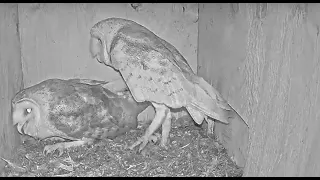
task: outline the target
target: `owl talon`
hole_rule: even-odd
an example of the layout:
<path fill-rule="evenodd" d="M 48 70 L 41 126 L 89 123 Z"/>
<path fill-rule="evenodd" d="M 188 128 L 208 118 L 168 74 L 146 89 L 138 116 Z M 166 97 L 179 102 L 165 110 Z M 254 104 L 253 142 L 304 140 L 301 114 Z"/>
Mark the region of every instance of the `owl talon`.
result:
<path fill-rule="evenodd" d="M 165 148 L 163 149 L 168 150 L 170 148 L 168 146 L 164 144 L 160 144 L 160 147 Z"/>
<path fill-rule="evenodd" d="M 147 144 L 148 142 L 149 141 L 144 139 L 143 138 L 142 143 L 139 148 L 139 152 L 141 152 Z"/>
<path fill-rule="evenodd" d="M 143 137 L 141 137 L 134 143 L 128 148 L 131 150 L 132 150 L 137 146 L 140 144 L 141 144 L 139 150 L 140 153 L 141 151 L 146 145 L 148 143 L 147 138 L 146 139 L 144 135 Z"/>
<path fill-rule="evenodd" d="M 45 146 L 44 151 L 43 151 L 46 156 L 49 153 L 55 152 L 55 150 L 58 150 L 59 152 L 59 156 L 60 156 L 64 153 L 64 149 L 68 149 L 72 147 L 76 147 L 81 146 L 87 143 L 89 143 L 92 141 L 89 139 L 83 138 L 83 140 L 79 140 L 70 142 L 64 142 L 51 145 L 49 145 Z"/>
<path fill-rule="evenodd" d="M 155 134 L 157 135 L 152 135 L 148 138 L 144 136 L 139 138 L 139 139 L 128 148 L 131 150 L 132 150 L 137 146 L 140 144 L 141 144 L 139 148 L 139 152 L 141 152 L 143 148 L 147 145 L 147 143 L 151 141 L 151 142 L 156 143 L 158 141 L 159 137 L 157 137 L 161 134 Z"/>
<path fill-rule="evenodd" d="M 150 136 L 149 141 L 153 141 L 151 142 L 156 143 L 158 140 L 159 139 L 161 138 L 161 134 L 157 133 L 155 133 L 155 134 Z"/>
<path fill-rule="evenodd" d="M 64 149 L 63 145 L 62 147 L 62 144 L 59 143 L 59 144 L 48 145 L 44 147 L 43 154 L 46 155 L 50 154 L 51 153 L 53 154 L 57 149 L 59 152 L 58 156 L 60 157 L 64 152 L 63 148 Z"/>

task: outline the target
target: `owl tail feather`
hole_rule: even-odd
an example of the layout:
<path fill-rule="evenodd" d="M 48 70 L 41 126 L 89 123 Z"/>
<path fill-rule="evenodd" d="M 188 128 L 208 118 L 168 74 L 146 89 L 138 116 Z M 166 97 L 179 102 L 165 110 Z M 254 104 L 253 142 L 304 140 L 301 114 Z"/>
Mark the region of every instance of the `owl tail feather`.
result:
<path fill-rule="evenodd" d="M 232 117 L 232 113 L 229 112 L 231 108 L 226 101 L 222 99 L 222 98 L 218 93 L 216 96 L 215 92 L 217 92 L 212 86 L 209 90 L 209 84 L 208 84 L 204 81 L 200 81 L 202 84 L 202 86 L 195 84 L 194 89 L 195 90 L 194 97 L 191 103 L 188 104 L 186 108 L 191 116 L 192 116 L 196 123 L 201 124 L 206 115 L 207 116 L 208 116 L 223 123 L 227 124 L 229 123 L 228 118 Z M 208 89 L 210 93 L 203 88 L 202 89 L 203 86 L 207 88 Z"/>
<path fill-rule="evenodd" d="M 221 108 L 225 109 L 226 110 L 232 110 L 232 109 L 229 104 L 225 101 L 219 92 L 211 85 L 201 77 L 199 77 L 198 80 L 198 84 L 212 99 L 216 100 L 217 105 Z"/>
<path fill-rule="evenodd" d="M 197 124 L 201 124 L 205 118 L 205 116 L 207 116 L 219 121 L 226 124 L 229 124 L 228 118 L 232 117 L 232 113 L 228 110 L 225 110 L 220 108 L 217 110 L 212 114 L 208 113 L 201 108 L 198 107 L 200 106 L 194 105 L 190 105 L 186 108 L 188 112 Z"/>

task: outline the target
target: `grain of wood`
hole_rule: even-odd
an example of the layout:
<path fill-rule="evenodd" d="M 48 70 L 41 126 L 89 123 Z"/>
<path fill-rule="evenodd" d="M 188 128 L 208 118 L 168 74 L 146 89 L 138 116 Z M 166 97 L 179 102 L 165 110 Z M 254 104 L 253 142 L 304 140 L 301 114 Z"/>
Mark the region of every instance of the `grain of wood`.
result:
<path fill-rule="evenodd" d="M 245 20 L 245 14 L 242 10 L 242 5 L 234 4 L 208 4 L 199 4 L 199 24 L 198 69 L 198 74 L 215 87 L 235 110 L 247 121 L 243 114 L 243 110 L 236 98 L 231 97 L 229 95 L 229 88 L 235 87 L 242 82 L 241 81 L 238 67 L 243 63 L 246 57 L 246 39 L 249 25 Z M 227 125 L 217 122 L 215 124 L 215 133 L 228 151 L 229 155 L 234 157 L 236 164 L 244 168 L 247 155 L 248 135 L 248 129 L 245 123 L 237 115 L 236 118 Z"/>
<path fill-rule="evenodd" d="M 0 80 L 1 84 L 0 89 L 0 143 L 0 156 L 8 159 L 12 155 L 11 153 L 18 144 L 20 139 L 16 132 L 13 128 L 10 116 L 11 114 L 11 98 L 23 87 L 22 78 L 22 74 L 20 54 L 20 49 L 19 38 L 17 30 L 18 17 L 17 10 L 17 4 L 0 4 Z M 4 161 L 0 160 L 0 173 L 5 163 Z"/>
<path fill-rule="evenodd" d="M 240 4 L 238 12 L 233 16 L 226 15 L 231 13 L 229 4 L 216 5 L 212 8 L 221 9 L 210 16 L 217 22 L 223 22 L 219 26 L 215 26 L 218 30 L 201 27 L 201 12 L 199 16 L 199 30 L 200 36 L 206 36 L 206 39 L 215 38 L 220 34 L 220 38 L 213 44 L 219 44 L 220 48 L 216 48 L 207 41 L 202 43 L 199 38 L 199 65 L 202 70 L 198 72 L 213 82 L 214 86 L 221 90 L 225 98 L 247 119 L 250 129 L 249 133 L 248 154 L 245 170 L 245 176 L 319 176 L 320 169 L 319 142 L 319 130 L 320 120 L 318 111 L 320 107 L 318 95 L 319 91 L 318 85 L 320 76 L 319 71 L 320 66 L 319 55 L 319 4 Z M 206 49 L 200 47 L 211 47 Z"/>

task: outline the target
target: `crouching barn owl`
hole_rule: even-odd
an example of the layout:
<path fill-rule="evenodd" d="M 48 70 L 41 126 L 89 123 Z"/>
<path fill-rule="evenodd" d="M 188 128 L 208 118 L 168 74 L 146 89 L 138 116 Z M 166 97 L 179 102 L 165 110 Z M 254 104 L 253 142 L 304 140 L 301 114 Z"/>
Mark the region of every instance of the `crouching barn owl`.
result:
<path fill-rule="evenodd" d="M 102 81 L 73 79 L 68 80 L 54 79 L 49 79 L 18 92 L 12 101 L 12 114 L 13 124 L 17 126 L 19 133 L 28 135 L 40 140 L 53 137 L 71 140 L 70 142 L 62 142 L 51 145 L 47 145 L 44 149 L 44 154 L 53 153 L 56 149 L 60 151 L 59 155 L 63 154 L 63 150 L 72 147 L 83 145 L 87 143 L 91 143 L 95 140 L 106 138 L 114 138 L 138 126 L 137 118 L 138 114 L 148 107 L 148 103 L 137 103 L 132 98 L 129 92 L 118 95 L 103 87 L 107 83 Z"/>
<path fill-rule="evenodd" d="M 228 112 L 232 109 L 227 102 L 223 99 L 219 92 L 202 78 L 195 74 L 185 59 L 174 46 L 156 35 L 145 27 L 133 21 L 120 18 L 110 18 L 97 22 L 91 29 L 90 49 L 92 56 L 102 63 L 119 71 L 125 83 L 129 89 L 134 99 L 138 102 L 151 102 L 156 112 L 155 117 L 143 136 L 136 141 L 130 148 L 132 149 L 140 144 L 140 152 L 149 141 L 153 139 L 153 134 L 161 125 L 162 129 L 162 134 L 160 146 L 167 148 L 167 143 L 171 127 L 171 119 L 172 117 L 170 109 L 185 108 L 197 124 L 201 124 L 205 119 L 208 123 L 208 132 L 212 134 L 214 119 L 228 124 L 228 119 L 232 114 Z"/>

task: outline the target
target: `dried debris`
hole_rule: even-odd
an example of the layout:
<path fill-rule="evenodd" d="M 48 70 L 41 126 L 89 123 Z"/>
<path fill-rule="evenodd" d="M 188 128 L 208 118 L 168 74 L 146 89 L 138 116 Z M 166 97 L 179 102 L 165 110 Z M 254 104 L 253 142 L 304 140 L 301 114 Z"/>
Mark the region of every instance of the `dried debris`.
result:
<path fill-rule="evenodd" d="M 145 129 L 141 129 L 130 132 L 113 140 L 106 140 L 90 146 L 71 148 L 69 152 L 65 152 L 61 157 L 58 157 L 58 152 L 46 156 L 42 153 L 45 145 L 52 142 L 25 141 L 18 149 L 14 156 L 15 158 L 11 160 L 0 158 L 8 163 L 2 176 L 8 177 L 12 176 L 35 177 L 93 177 L 100 176 L 107 177 L 112 176 L 125 177 L 129 176 L 166 177 L 176 176 L 211 177 L 237 177 L 242 176 L 242 169 L 236 166 L 228 156 L 226 150 L 214 140 L 214 138 L 205 136 L 206 129 L 199 128 L 193 124 L 188 126 L 182 125 L 180 120 L 174 121 L 170 135 L 170 142 L 168 150 L 163 149 L 156 144 L 149 143 L 141 153 L 137 153 L 137 148 L 131 152 L 128 148 L 137 138 L 141 136 Z"/>

